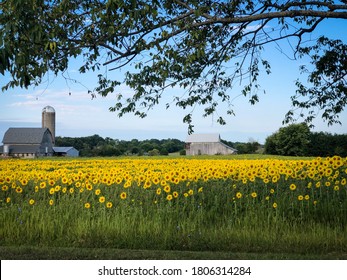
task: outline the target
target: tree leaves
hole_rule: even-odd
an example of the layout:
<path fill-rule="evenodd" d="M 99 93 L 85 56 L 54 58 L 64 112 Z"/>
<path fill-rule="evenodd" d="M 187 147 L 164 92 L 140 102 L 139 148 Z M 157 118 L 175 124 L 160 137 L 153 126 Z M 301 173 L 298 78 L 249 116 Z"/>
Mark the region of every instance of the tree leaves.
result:
<path fill-rule="evenodd" d="M 289 156 L 303 156 L 307 155 L 307 150 L 309 146 L 310 142 L 310 131 L 308 126 L 303 123 L 298 124 L 292 124 L 285 127 L 280 128 L 278 131 L 267 137 L 265 144 L 265 149 L 266 153 L 273 154 Z"/>
<path fill-rule="evenodd" d="M 147 111 L 158 105 L 165 90 L 174 87 L 186 92 L 181 96 L 173 96 L 171 103 L 189 112 L 183 121 L 192 129 L 192 112 L 196 105 L 203 107 L 203 117 L 232 113 L 232 100 L 242 93 L 252 105 L 259 101 L 260 75 L 271 73 L 270 62 L 261 57 L 264 46 L 283 40 L 288 40 L 296 53 L 310 55 L 315 68 L 308 76 L 312 87 L 297 81 L 298 90 L 292 100 L 294 108 L 309 110 L 306 121 L 313 121 L 316 109 L 323 110 L 323 117 L 332 123 L 338 120 L 338 115 L 346 106 L 345 44 L 322 37 L 317 44 L 301 46 L 306 34 L 313 32 L 318 25 L 329 18 L 347 18 L 347 4 L 343 1 L 289 1 L 283 2 L 263 0 L 258 1 L 170 0 L 114 0 L 104 1 L 90 0 L 56 1 L 30 0 L 26 1 L 8 0 L 0 4 L 0 74 L 10 74 L 11 80 L 1 88 L 5 90 L 11 87 L 27 87 L 40 84 L 44 76 L 50 73 L 58 75 L 66 71 L 71 58 L 82 57 L 83 61 L 79 68 L 79 72 L 98 71 L 103 67 L 107 67 L 106 71 L 130 66 L 122 81 L 135 92 L 126 98 L 120 98 L 111 110 L 119 112 L 120 117 L 129 112 L 144 118 Z M 106 74 L 99 77 L 96 87 L 89 90 L 93 95 L 97 93 L 103 96 L 115 91 L 120 82 L 110 80 Z M 296 117 L 293 110 L 287 113 L 286 121 L 293 121 Z M 217 117 L 217 123 L 225 124 L 223 117 Z M 305 115 L 302 110 L 298 116 Z"/>
<path fill-rule="evenodd" d="M 313 86 L 308 87 L 299 81 L 296 82 L 297 88 L 296 95 L 292 97 L 292 103 L 293 107 L 308 111 L 305 120 L 309 124 L 318 113 L 311 108 L 316 108 L 322 111 L 321 116 L 330 125 L 336 123 L 340 123 L 339 115 L 347 105 L 347 45 L 340 40 L 331 40 L 323 36 L 317 40 L 317 45 L 307 48 L 300 49 L 302 55 L 309 55 L 312 59 L 312 63 L 314 66 L 314 70 L 309 72 L 308 79 Z M 294 120 L 294 109 L 293 109 L 286 114 L 286 122 Z M 301 116 L 305 115 L 301 111 Z M 307 73 L 306 68 L 303 68 Z"/>

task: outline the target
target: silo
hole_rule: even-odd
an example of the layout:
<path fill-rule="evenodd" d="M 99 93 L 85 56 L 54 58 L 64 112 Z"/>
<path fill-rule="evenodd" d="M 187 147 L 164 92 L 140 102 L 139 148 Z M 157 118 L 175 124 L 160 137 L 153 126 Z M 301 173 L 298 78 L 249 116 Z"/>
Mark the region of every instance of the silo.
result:
<path fill-rule="evenodd" d="M 55 112 L 54 108 L 50 106 L 47 106 L 43 108 L 42 113 L 42 128 L 48 128 L 52 134 L 53 140 L 53 145 L 55 142 Z"/>
<path fill-rule="evenodd" d="M 9 145 L 5 144 L 3 147 L 3 153 L 5 157 L 9 156 L 9 149 L 10 151 Z"/>

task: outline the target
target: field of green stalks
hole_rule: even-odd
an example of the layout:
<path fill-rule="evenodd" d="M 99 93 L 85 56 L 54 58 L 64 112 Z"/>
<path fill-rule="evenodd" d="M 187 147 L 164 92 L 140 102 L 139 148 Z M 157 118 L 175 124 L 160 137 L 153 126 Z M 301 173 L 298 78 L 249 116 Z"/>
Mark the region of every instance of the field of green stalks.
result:
<path fill-rule="evenodd" d="M 205 158 L 195 157 L 161 158 L 63 159 L 36 159 L 32 160 L 10 159 L 0 160 L 0 246 L 22 246 L 161 250 L 250 252 L 311 253 L 347 252 L 347 159 L 336 156 L 328 158 L 292 159 L 279 158 L 241 159 L 232 157 L 222 158 L 217 157 Z"/>

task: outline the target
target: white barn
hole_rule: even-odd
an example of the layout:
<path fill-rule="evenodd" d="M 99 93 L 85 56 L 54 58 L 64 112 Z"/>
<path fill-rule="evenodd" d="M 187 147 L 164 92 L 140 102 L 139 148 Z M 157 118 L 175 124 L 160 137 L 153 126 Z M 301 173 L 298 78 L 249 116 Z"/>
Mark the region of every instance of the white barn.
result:
<path fill-rule="evenodd" d="M 237 150 L 221 142 L 220 135 L 218 134 L 193 134 L 187 136 L 186 141 L 186 155 L 220 155 L 237 154 Z"/>

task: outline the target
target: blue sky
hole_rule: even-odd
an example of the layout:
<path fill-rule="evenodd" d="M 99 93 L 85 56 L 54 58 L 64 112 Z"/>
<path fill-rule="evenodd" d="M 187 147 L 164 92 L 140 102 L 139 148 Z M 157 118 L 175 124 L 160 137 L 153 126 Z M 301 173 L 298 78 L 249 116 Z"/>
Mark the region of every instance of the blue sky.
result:
<path fill-rule="evenodd" d="M 71 63 L 69 70 L 70 77 L 81 82 L 81 84 L 69 83 L 61 77 L 49 76 L 49 82 L 35 88 L 24 90 L 19 88 L 0 93 L 0 142 L 8 127 L 41 127 L 41 109 L 49 104 L 56 109 L 56 136 L 64 136 L 77 137 L 98 134 L 103 137 L 109 137 L 122 140 L 141 139 L 139 140 L 155 138 L 159 139 L 176 138 L 184 141 L 187 135 L 187 125 L 182 123 L 182 119 L 187 112 L 175 107 L 165 110 L 166 97 L 159 106 L 149 112 L 148 116 L 144 120 L 129 114 L 119 119 L 117 114 L 109 111 L 109 107 L 115 104 L 115 93 L 105 98 L 99 96 L 93 100 L 82 84 L 94 88 L 98 75 L 94 73 L 78 74 L 78 61 Z M 271 65 L 272 72 L 268 77 L 265 73 L 259 81 L 266 94 L 259 91 L 260 102 L 255 105 L 250 105 L 246 98 L 241 96 L 233 100 L 235 116 L 228 116 L 221 111 L 220 115 L 225 116 L 228 125 L 222 126 L 216 123 L 217 116 L 213 117 L 202 118 L 202 108 L 195 108 L 193 115 L 195 133 L 220 133 L 222 139 L 235 142 L 236 141 L 247 142 L 252 139 L 264 144 L 266 138 L 280 128 L 286 112 L 291 108 L 290 98 L 295 92 L 295 81 L 299 76 L 299 66 L 308 61 L 301 60 L 292 60 L 276 49 L 276 46 L 266 47 L 264 58 L 268 59 Z M 315 38 L 322 34 L 347 41 L 347 35 L 342 33 L 341 30 L 347 30 L 347 22 L 342 20 L 330 20 L 328 24 L 324 23 L 311 37 Z M 323 131 L 340 134 L 347 133 L 347 112 L 345 111 L 339 116 L 343 124 L 328 127 L 326 123 L 318 119 L 314 123 L 315 127 L 314 131 Z M 165 95 L 169 96 L 173 94 L 181 95 L 183 93 L 178 87 L 167 91 Z M 124 85 L 121 85 L 119 91 L 125 94 L 132 95 L 131 90 Z M 121 75 L 120 70 L 108 73 L 116 78 Z M 7 81 L 6 77 L 0 76 L 0 88 Z M 288 50 L 288 45 L 282 41 L 284 51 Z M 236 96 L 240 94 L 236 88 L 232 93 Z M 303 76 L 301 80 L 306 81 Z"/>

